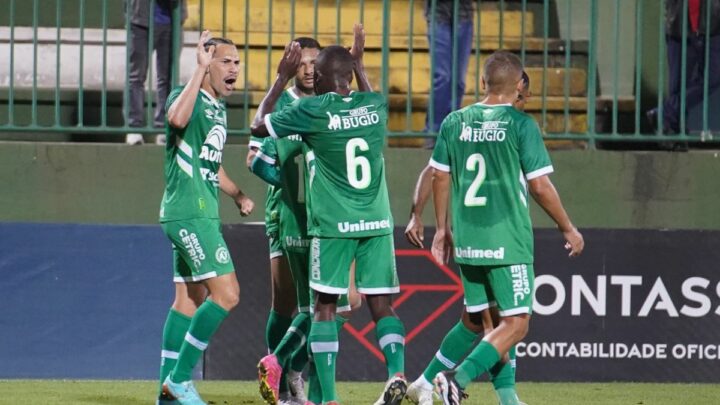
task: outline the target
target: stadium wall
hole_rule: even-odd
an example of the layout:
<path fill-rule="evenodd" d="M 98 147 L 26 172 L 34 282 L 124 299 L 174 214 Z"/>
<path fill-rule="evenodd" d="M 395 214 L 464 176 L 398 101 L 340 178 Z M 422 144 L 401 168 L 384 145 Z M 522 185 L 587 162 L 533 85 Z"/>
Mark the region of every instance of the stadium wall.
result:
<path fill-rule="evenodd" d="M 0 195 L 0 221 L 54 223 L 119 224 L 155 224 L 163 188 L 163 148 L 158 146 L 129 147 L 123 144 L 102 144 L 3 142 L 0 146 L 0 185 L 3 191 Z M 690 153 L 585 151 L 551 151 L 556 173 L 551 176 L 577 226 L 584 228 L 679 229 L 720 229 L 720 211 L 716 208 L 720 197 L 720 157 L 717 152 L 698 151 Z M 430 152 L 425 150 L 391 148 L 386 151 L 387 175 L 393 213 L 397 226 L 407 222 L 412 193 L 417 176 L 428 160 Z M 224 154 L 224 167 L 246 193 L 255 199 L 258 207 L 249 218 L 241 218 L 228 198 L 222 198 L 221 215 L 225 223 L 251 222 L 262 221 L 262 206 L 265 194 L 263 183 L 244 168 L 246 148 L 240 145 L 227 145 Z M 553 226 L 545 214 L 534 204 L 531 210 L 535 226 L 540 228 Z M 428 207 L 424 218 L 426 223 L 432 224 L 432 208 Z"/>
<path fill-rule="evenodd" d="M 720 279 L 718 273 L 720 231 L 584 230 L 588 248 L 583 256 L 569 261 L 558 232 L 549 228 L 536 231 L 536 301 L 530 334 L 518 347 L 518 381 L 653 381 L 720 382 L 720 321 Z M 152 379 L 157 375 L 162 326 L 173 293 L 170 281 L 171 249 L 158 225 L 107 225 L 0 223 L 0 293 L 5 307 L 0 313 L 0 378 L 49 378 Z M 267 243 L 262 225 L 226 225 L 223 229 L 241 285 L 241 304 L 219 329 L 197 372 L 197 379 L 254 379 L 256 361 L 264 352 L 264 326 L 270 302 Z M 456 323 L 462 307 L 462 287 L 454 265 L 440 266 L 431 259 L 427 250 L 412 249 L 402 236 L 402 226 L 395 229 L 397 263 L 402 289 L 396 300 L 396 310 L 405 323 L 407 334 L 406 372 L 415 377 L 434 354 L 445 332 Z M 385 374 L 367 309 L 356 312 L 342 332 L 338 373 L 341 380 L 384 380 Z"/>

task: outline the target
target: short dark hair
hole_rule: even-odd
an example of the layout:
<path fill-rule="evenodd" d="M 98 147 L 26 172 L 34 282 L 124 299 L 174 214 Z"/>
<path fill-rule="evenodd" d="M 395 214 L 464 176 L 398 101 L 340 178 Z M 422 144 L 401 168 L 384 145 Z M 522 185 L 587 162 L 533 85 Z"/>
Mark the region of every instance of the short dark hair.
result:
<path fill-rule="evenodd" d="M 528 90 L 530 86 L 530 79 L 527 73 L 523 70 L 522 74 L 523 88 L 524 90 Z"/>
<path fill-rule="evenodd" d="M 316 69 L 326 76 L 343 77 L 351 76 L 352 77 L 354 64 L 354 60 L 348 49 L 337 45 L 331 45 L 321 51 L 318 56 L 316 63 Z"/>
<path fill-rule="evenodd" d="M 215 37 L 206 41 L 203 45 L 205 50 L 207 51 L 212 46 L 216 46 L 222 44 L 234 46 L 236 45 L 229 39 L 220 37 Z"/>
<path fill-rule="evenodd" d="M 307 48 L 312 49 L 316 49 L 320 50 L 322 49 L 318 41 L 313 38 L 307 37 L 298 37 L 293 40 L 293 42 L 297 42 L 300 46 L 301 49 L 305 49 Z"/>
<path fill-rule="evenodd" d="M 519 57 L 507 51 L 496 51 L 486 59 L 483 71 L 483 78 L 489 92 L 498 93 L 504 93 L 512 89 L 520 79 L 523 71 L 522 63 Z"/>

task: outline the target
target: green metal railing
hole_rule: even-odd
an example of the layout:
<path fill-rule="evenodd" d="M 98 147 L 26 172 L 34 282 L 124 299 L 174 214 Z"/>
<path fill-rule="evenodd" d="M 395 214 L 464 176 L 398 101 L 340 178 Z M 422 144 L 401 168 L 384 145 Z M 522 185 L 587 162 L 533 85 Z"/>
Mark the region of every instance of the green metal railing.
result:
<path fill-rule="evenodd" d="M 709 141 L 720 129 L 720 103 L 710 101 L 720 96 L 720 90 L 709 87 L 710 35 L 705 29 L 704 67 L 686 65 L 689 35 L 688 30 L 688 0 L 683 0 L 680 96 L 686 93 L 689 78 L 702 81 L 702 101 L 698 104 L 680 97 L 680 110 L 694 112 L 678 114 L 679 130 L 668 129 L 661 118 L 653 129 L 645 117 L 646 110 L 657 108 L 659 118 L 666 112 L 668 69 L 663 1 L 633 0 L 473 0 L 471 43 L 463 105 L 484 99 L 478 76 L 485 59 L 493 50 L 503 48 L 519 54 L 531 78 L 532 97 L 525 110 L 535 117 L 547 138 L 586 141 L 591 146 L 604 141 Z M 178 4 L 173 11 L 172 83 L 177 85 L 194 66 L 194 41 L 204 28 L 235 41 L 244 67 L 236 94 L 228 98 L 230 134 L 244 135 L 257 105 L 274 78 L 275 66 L 286 42 L 297 36 L 314 36 L 325 46 L 332 43 L 351 44 L 353 22 L 362 21 L 366 29 L 366 67 L 375 87 L 389 98 L 391 113 L 388 131 L 391 137 L 429 137 L 441 117 L 435 116 L 434 107 L 442 103 L 454 104 L 462 78 L 450 75 L 450 100 L 436 99 L 432 93 L 432 79 L 438 64 L 431 62 L 436 51 L 447 54 L 454 73 L 462 56 L 458 34 L 451 36 L 450 49 L 436 49 L 433 27 L 445 24 L 438 14 L 442 8 L 440 0 L 318 0 L 299 2 L 295 0 L 188 0 L 189 19 L 181 27 L 182 11 Z M 0 8 L 0 79 L 0 132 L 33 134 L 70 133 L 123 134 L 133 132 L 152 134 L 162 131 L 152 126 L 156 92 L 154 57 L 150 59 L 145 94 L 143 127 L 129 127 L 129 53 L 124 50 L 130 42 L 130 21 L 126 17 L 130 1 L 102 0 L 4 0 Z M 450 27 L 459 28 L 464 0 L 453 1 Z M 154 24 L 150 18 L 147 48 L 152 56 Z M 634 44 L 635 54 L 623 53 L 626 46 Z M 710 13 L 706 13 L 704 25 L 711 26 Z M 612 13 L 600 13 L 599 7 L 614 9 Z M 709 10 L 712 0 L 701 0 Z M 152 10 L 156 0 L 147 0 Z"/>

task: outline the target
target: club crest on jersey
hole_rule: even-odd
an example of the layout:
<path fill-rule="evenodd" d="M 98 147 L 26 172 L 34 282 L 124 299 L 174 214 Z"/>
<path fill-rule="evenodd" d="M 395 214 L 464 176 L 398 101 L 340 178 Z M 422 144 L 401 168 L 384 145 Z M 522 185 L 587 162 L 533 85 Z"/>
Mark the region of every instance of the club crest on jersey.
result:
<path fill-rule="evenodd" d="M 227 136 L 225 127 L 221 125 L 215 125 L 209 132 L 201 149 L 199 157 L 204 160 L 216 163 L 222 163 L 222 152 Z"/>
<path fill-rule="evenodd" d="M 460 141 L 469 142 L 503 142 L 506 138 L 506 133 L 507 129 L 503 126 L 508 122 L 496 121 L 488 121 L 482 122 L 476 121 L 475 124 L 480 124 L 479 129 L 466 124 L 465 122 L 461 122 L 462 126 L 461 133 L 459 137 Z"/>
<path fill-rule="evenodd" d="M 373 105 L 369 105 L 349 110 L 341 110 L 342 115 L 340 114 L 331 114 L 330 112 L 326 112 L 329 119 L 328 129 L 331 130 L 349 129 L 363 127 L 373 125 L 379 123 L 380 117 Z"/>

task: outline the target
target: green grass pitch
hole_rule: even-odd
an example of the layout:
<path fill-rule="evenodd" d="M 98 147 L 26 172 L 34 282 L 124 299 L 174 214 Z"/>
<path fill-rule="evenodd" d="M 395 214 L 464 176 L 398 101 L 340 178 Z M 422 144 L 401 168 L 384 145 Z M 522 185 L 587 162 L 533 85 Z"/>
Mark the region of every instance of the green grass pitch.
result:
<path fill-rule="evenodd" d="M 669 405 L 673 404 L 691 405 L 720 404 L 720 384 L 657 384 L 635 383 L 521 383 L 517 385 L 521 399 L 531 405 Z M 37 380 L 0 380 L 0 404 L 26 404 L 49 405 L 67 404 L 80 405 L 98 404 L 111 405 L 129 405 L 154 404 L 155 383 L 147 381 Z M 218 381 L 200 381 L 197 386 L 207 403 L 216 405 L 263 404 L 258 395 L 256 382 Z M 339 384 L 339 392 L 344 405 L 368 405 L 374 402 L 383 386 L 383 383 L 356 383 L 347 382 Z M 497 405 L 489 383 L 476 382 L 469 389 L 470 397 L 463 403 L 469 405 Z"/>

